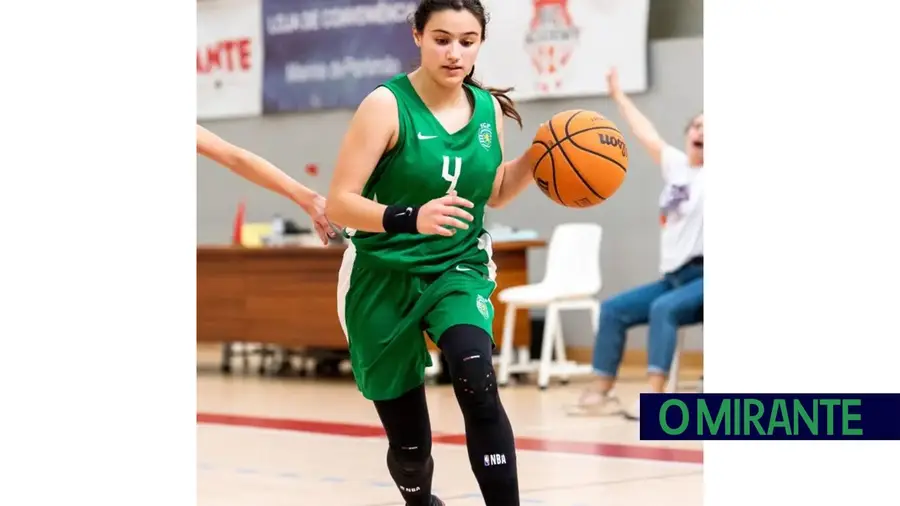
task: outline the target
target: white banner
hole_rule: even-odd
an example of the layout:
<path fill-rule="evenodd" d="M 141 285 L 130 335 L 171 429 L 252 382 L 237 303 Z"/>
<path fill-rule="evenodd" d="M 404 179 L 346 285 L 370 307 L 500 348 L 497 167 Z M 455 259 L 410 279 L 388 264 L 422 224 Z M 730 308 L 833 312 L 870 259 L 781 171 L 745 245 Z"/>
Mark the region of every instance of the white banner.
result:
<path fill-rule="evenodd" d="M 197 118 L 201 120 L 253 116 L 262 114 L 262 84 L 263 44 L 261 24 L 261 0 L 197 0 Z"/>
<path fill-rule="evenodd" d="M 617 66 L 621 86 L 626 93 L 641 92 L 647 90 L 649 0 L 482 0 L 490 16 L 485 43 L 480 52 L 476 66 L 476 75 L 484 84 L 494 87 L 516 87 L 511 97 L 517 100 L 605 95 L 609 94 L 604 74 L 610 66 Z"/>

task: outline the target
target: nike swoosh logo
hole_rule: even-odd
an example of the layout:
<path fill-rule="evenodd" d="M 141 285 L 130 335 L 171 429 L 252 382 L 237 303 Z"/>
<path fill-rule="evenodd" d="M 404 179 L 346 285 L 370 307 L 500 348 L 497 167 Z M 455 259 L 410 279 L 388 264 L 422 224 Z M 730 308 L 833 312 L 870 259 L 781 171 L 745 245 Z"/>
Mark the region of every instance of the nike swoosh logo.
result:
<path fill-rule="evenodd" d="M 464 267 L 460 265 L 457 265 L 456 268 L 457 271 L 465 272 L 467 271 L 471 271 L 471 269 Z"/>
<path fill-rule="evenodd" d="M 408 215 L 410 217 L 413 211 L 412 207 L 409 207 L 404 211 L 395 215 L 395 217 L 399 217 Z"/>
<path fill-rule="evenodd" d="M 431 136 L 423 135 L 420 131 L 418 134 L 418 139 L 423 140 L 427 140 L 437 138 L 437 136 Z"/>

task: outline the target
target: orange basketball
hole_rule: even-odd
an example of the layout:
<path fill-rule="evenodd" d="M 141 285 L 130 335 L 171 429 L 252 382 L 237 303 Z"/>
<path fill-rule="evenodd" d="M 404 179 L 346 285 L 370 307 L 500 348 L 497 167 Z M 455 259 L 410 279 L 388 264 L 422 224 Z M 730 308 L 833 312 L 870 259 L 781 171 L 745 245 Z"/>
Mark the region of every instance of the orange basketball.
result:
<path fill-rule="evenodd" d="M 541 124 L 526 155 L 533 168 L 533 178 L 542 192 L 556 203 L 569 207 L 589 207 L 597 205 L 612 197 L 624 181 L 628 166 L 628 151 L 624 138 L 614 123 L 596 112 L 584 110 L 570 110 L 556 113 L 547 124 Z"/>

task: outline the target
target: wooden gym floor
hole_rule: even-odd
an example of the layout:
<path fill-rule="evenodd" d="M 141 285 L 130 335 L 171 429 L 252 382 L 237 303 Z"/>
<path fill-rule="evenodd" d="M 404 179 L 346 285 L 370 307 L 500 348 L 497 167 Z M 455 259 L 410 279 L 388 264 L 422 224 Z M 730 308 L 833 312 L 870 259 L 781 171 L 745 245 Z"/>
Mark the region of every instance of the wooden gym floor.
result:
<path fill-rule="evenodd" d="M 404 505 L 385 467 L 386 444 L 373 407 L 358 392 L 351 380 L 281 379 L 237 372 L 230 376 L 198 370 L 198 505 L 203 506 L 398 506 Z M 577 397 L 581 384 L 575 381 L 566 387 L 555 383 L 544 393 L 529 384 L 511 386 L 500 391 L 516 434 L 522 505 L 559 506 L 634 506 L 665 503 L 685 506 L 702 505 L 702 453 L 700 443 L 669 444 L 639 441 L 638 425 L 618 417 L 569 417 L 563 408 Z M 434 436 L 435 492 L 451 506 L 483 505 L 467 458 L 462 420 L 450 386 L 428 386 L 428 400 Z M 635 401 L 641 383 L 627 381 L 617 389 L 625 402 Z M 215 361 L 216 353 L 199 354 L 198 365 Z"/>

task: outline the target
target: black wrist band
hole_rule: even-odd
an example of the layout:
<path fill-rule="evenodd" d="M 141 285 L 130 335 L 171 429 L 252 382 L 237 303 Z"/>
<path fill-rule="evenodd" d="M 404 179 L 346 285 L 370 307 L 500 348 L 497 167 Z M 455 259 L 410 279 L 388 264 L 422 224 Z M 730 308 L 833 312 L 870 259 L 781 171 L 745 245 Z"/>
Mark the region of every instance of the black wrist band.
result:
<path fill-rule="evenodd" d="M 419 210 L 418 206 L 391 205 L 386 208 L 383 217 L 383 225 L 385 232 L 393 234 L 398 233 L 407 233 L 414 234 L 418 233 L 417 226 L 417 218 Z"/>

